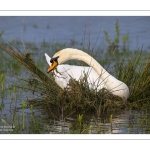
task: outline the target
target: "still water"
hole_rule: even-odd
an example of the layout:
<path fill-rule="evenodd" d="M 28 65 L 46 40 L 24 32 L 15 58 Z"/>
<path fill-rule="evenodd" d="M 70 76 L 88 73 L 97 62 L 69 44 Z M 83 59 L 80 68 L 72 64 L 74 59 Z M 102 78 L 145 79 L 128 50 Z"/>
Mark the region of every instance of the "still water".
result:
<path fill-rule="evenodd" d="M 51 43 L 69 43 L 73 40 L 82 43 L 84 39 L 86 42 L 90 41 L 94 44 L 97 40 L 96 45 L 106 49 L 107 44 L 104 39 L 104 35 L 103 30 L 107 30 L 111 38 L 113 39 L 115 35 L 115 21 L 119 20 L 121 38 L 126 34 L 130 35 L 129 36 L 129 42 L 128 44 L 131 50 L 136 50 L 142 47 L 142 44 L 144 50 L 150 50 L 150 17 L 144 17 L 140 16 L 132 17 L 122 17 L 118 16 L 112 17 L 102 17 L 104 16 L 96 17 L 33 17 L 6 17 L 0 16 L 0 32 L 4 30 L 3 38 L 9 41 L 16 40 L 27 42 L 31 42 L 40 43 L 44 41 Z M 88 129 L 88 133 L 94 133 L 92 134 L 103 133 L 110 133 L 114 134 L 117 133 L 121 134 L 128 133 L 149 133 L 150 131 L 149 126 L 150 118 L 148 113 L 141 115 L 142 112 L 132 111 L 125 111 L 114 115 L 110 122 L 109 117 L 103 120 L 99 120 L 95 121 L 91 116 L 88 122 L 89 126 Z M 0 127 L 9 126 L 11 121 L 16 118 L 13 118 L 14 113 L 18 114 L 22 114 L 22 110 L 20 100 L 26 99 L 26 96 L 22 97 L 17 92 L 17 99 L 15 94 L 11 95 L 7 95 L 4 100 L 2 93 L 0 98 L 1 102 L 5 104 L 5 108 L 1 109 L 0 116 Z M 44 123 L 44 129 L 42 133 L 71 133 L 70 129 L 72 125 L 72 120 L 75 118 L 71 118 L 71 121 L 69 118 L 65 121 L 55 121 L 51 120 Z M 41 113 L 30 109 L 25 109 L 24 112 L 26 116 L 25 120 L 28 121 L 28 118 L 33 118 L 33 113 L 40 117 Z M 9 133 L 3 130 L 3 132 L 0 131 L 0 133 Z M 19 121 L 23 119 L 17 118 Z M 27 129 L 26 133 L 29 133 Z M 42 48 L 40 52 L 42 53 Z"/>
<path fill-rule="evenodd" d="M 76 16 L 62 17 L 56 16 L 34 17 L 30 16 L 26 17 L 6 17 L 0 16 L 0 31 L 5 30 L 3 37 L 9 41 L 14 40 L 22 40 L 22 36 L 25 42 L 41 42 L 44 40 L 47 42 L 56 42 L 69 43 L 71 39 L 80 43 L 84 40 L 88 42 L 90 40 L 94 44 L 98 37 L 97 46 L 105 47 L 106 43 L 104 39 L 104 35 L 103 30 L 107 31 L 112 39 L 114 39 L 115 33 L 115 23 L 118 19 L 119 22 L 121 39 L 125 34 L 129 34 L 129 43 L 130 49 L 138 49 L 142 47 L 146 50 L 150 48 L 150 17 L 148 16 L 106 16 L 82 16 L 78 17 Z M 84 39 L 85 34 L 87 38 Z M 121 45 L 121 40 L 120 43 Z"/>

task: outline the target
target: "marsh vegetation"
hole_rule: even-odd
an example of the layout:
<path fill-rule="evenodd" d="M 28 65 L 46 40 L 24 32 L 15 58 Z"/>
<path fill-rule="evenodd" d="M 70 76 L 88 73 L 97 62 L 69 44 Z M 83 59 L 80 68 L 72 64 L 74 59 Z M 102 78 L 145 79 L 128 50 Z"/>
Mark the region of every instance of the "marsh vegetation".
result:
<path fill-rule="evenodd" d="M 0 121 L 1 133 L 123 133 L 150 133 L 150 120 L 148 112 L 150 108 L 150 64 L 149 60 L 150 56 L 148 51 L 144 51 L 142 47 L 136 50 L 132 50 L 128 49 L 127 42 L 130 36 L 126 35 L 120 41 L 120 31 L 118 22 L 116 22 L 115 29 L 116 36 L 114 39 L 110 39 L 108 32 L 104 30 L 105 38 L 108 44 L 108 49 L 104 51 L 104 50 L 100 48 L 94 49 L 87 44 L 89 46 L 86 47 L 76 41 L 72 41 L 68 44 L 52 43 L 43 42 L 39 44 L 31 43 L 25 43 L 25 50 L 22 45 L 22 41 L 7 41 L 0 37 L 0 54 L 1 58 L 0 69 L 0 100 L 1 119 Z M 87 74 L 78 81 L 71 79 L 67 87 L 63 91 L 55 82 L 52 73 L 48 74 L 46 72 L 48 65 L 45 60 L 43 50 L 48 52 L 51 57 L 57 51 L 67 47 L 76 47 L 86 52 L 92 56 L 114 76 L 128 85 L 130 92 L 130 96 L 127 101 L 116 96 L 104 89 L 99 91 L 90 89 L 87 80 Z M 82 62 L 76 61 L 69 61 L 68 64 L 83 65 L 87 65 Z M 8 127 L 4 130 L 4 126 Z M 35 29 L 38 26 L 34 26 Z M 118 117 L 119 114 L 121 118 Z"/>

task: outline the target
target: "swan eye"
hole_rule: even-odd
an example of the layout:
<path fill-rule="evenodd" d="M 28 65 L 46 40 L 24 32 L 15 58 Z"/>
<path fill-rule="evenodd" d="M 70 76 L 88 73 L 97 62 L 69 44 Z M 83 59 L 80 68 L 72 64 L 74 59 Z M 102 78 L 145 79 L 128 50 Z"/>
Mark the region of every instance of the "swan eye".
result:
<path fill-rule="evenodd" d="M 51 58 L 50 63 L 53 63 L 54 60 L 52 59 Z"/>
<path fill-rule="evenodd" d="M 51 58 L 50 62 L 52 63 L 55 62 L 53 61 L 58 62 L 58 60 L 59 56 L 56 57 L 52 58 Z"/>

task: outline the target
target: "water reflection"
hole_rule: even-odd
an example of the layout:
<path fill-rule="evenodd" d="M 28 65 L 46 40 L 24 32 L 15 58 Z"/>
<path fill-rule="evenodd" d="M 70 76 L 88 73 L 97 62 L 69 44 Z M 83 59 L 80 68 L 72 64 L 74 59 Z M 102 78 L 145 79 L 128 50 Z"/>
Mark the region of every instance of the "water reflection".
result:
<path fill-rule="evenodd" d="M 149 128 L 150 122 L 150 117 L 148 113 L 143 113 L 141 110 L 140 112 L 131 110 L 133 111 L 124 111 L 117 115 L 112 117 L 112 121 L 110 118 L 101 119 L 101 118 L 96 120 L 92 118 L 93 119 L 90 119 L 89 125 L 86 126 L 86 129 L 82 129 L 88 131 L 84 133 L 91 134 L 141 134 L 150 133 L 150 126 Z M 50 123 L 46 125 L 47 130 L 49 130 L 49 133 L 52 134 L 72 133 L 71 129 L 72 125 L 72 122 L 66 121 L 51 121 Z"/>
<path fill-rule="evenodd" d="M 50 134 L 63 134 L 61 133 L 65 134 L 63 133 L 69 133 L 70 131 L 71 126 L 71 122 L 68 122 L 64 121 L 66 122 L 62 121 L 50 121 L 50 123 L 46 125 L 46 129 L 48 130 Z"/>

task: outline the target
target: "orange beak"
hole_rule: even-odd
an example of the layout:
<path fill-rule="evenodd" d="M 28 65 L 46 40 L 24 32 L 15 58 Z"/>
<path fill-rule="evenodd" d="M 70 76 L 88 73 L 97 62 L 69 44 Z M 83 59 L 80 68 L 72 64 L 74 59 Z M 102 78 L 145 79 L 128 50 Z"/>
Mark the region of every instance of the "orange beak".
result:
<path fill-rule="evenodd" d="M 53 61 L 52 65 L 48 68 L 47 73 L 51 72 L 54 68 L 57 68 L 55 67 L 59 64 L 55 61 Z"/>

